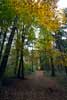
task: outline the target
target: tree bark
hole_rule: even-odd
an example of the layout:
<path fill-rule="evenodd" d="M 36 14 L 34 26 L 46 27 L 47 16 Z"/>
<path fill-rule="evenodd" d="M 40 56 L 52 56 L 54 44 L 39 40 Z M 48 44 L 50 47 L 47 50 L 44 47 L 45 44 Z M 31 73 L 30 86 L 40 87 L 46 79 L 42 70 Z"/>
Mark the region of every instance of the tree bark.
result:
<path fill-rule="evenodd" d="M 20 78 L 24 79 L 24 67 L 23 54 L 23 49 L 19 52 L 21 53 L 20 56 L 20 62 L 19 64 L 18 75 L 17 74 L 18 78 Z"/>
<path fill-rule="evenodd" d="M 10 52 L 11 46 L 13 39 L 16 27 L 13 27 L 9 38 L 8 41 L 8 42 L 6 46 L 5 52 L 4 53 L 3 58 L 1 62 L 0 69 L 0 79 L 2 77 L 5 71 L 8 59 Z"/>
<path fill-rule="evenodd" d="M 51 57 L 51 62 L 52 72 L 51 74 L 54 78 L 55 74 L 55 70 L 53 62 L 53 57 Z"/>
<path fill-rule="evenodd" d="M 65 71 L 67 76 L 67 66 L 65 66 Z"/>
<path fill-rule="evenodd" d="M 1 45 L 0 52 L 0 60 L 1 62 L 2 53 L 3 49 L 6 36 L 6 32 L 4 32 L 3 40 Z"/>
<path fill-rule="evenodd" d="M 34 72 L 33 66 L 34 68 L 33 61 L 33 47 L 32 49 L 32 72 Z"/>
<path fill-rule="evenodd" d="M 20 62 L 19 62 L 19 69 L 18 69 L 18 74 L 17 75 L 18 78 L 21 78 L 21 58 L 20 58 Z M 21 56 L 20 56 L 21 57 Z"/>
<path fill-rule="evenodd" d="M 16 66 L 15 64 L 14 73 L 16 77 L 17 71 L 19 60 L 19 50 L 16 44 Z M 17 30 L 17 41 L 18 39 L 18 35 L 19 37 L 18 30 L 17 28 L 16 32 Z M 19 38 L 19 40 L 20 40 L 20 39 Z"/>
<path fill-rule="evenodd" d="M 18 78 L 20 78 L 24 79 L 24 63 L 23 56 L 24 44 L 25 37 L 24 28 L 24 24 L 23 26 L 22 35 L 21 39 L 22 37 L 22 45 L 20 53 L 21 53 L 20 56 L 20 62 L 18 72 Z"/>
<path fill-rule="evenodd" d="M 14 69 L 14 73 L 16 77 L 18 65 L 19 59 L 19 52 L 20 51 L 16 50 L 16 64 Z"/>
<path fill-rule="evenodd" d="M 23 43 L 21 54 L 21 66 L 22 70 L 21 68 L 22 74 L 22 79 L 24 79 L 24 65 L 23 54 L 24 45 Z"/>

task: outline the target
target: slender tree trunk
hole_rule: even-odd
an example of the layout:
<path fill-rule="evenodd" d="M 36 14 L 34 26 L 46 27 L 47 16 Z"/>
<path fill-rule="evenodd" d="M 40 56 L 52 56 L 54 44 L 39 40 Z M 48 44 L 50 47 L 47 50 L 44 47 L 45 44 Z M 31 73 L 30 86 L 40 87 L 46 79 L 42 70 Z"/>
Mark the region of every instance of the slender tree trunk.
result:
<path fill-rule="evenodd" d="M 22 47 L 21 47 L 21 51 L 20 51 L 21 55 L 20 55 L 20 64 L 19 64 L 19 69 L 18 69 L 18 78 L 20 78 L 21 77 L 22 79 L 24 79 L 24 60 L 23 60 L 24 40 L 25 40 L 24 26 L 23 26 L 23 31 L 22 31 Z M 22 72 L 20 73 L 20 72 Z M 21 70 L 21 71 L 20 71 Z M 20 76 L 21 75 L 21 76 Z"/>
<path fill-rule="evenodd" d="M 1 38 L 1 36 L 3 32 L 2 33 L 2 28 L 0 28 L 0 40 Z M 0 41 L 1 43 L 1 40 Z"/>
<path fill-rule="evenodd" d="M 2 31 L 0 31 L 0 52 L 1 50 L 1 37 Z M 1 58 L 1 54 L 0 57 Z M 0 61 L 1 63 L 1 60 Z"/>
<path fill-rule="evenodd" d="M 33 47 L 32 50 L 32 73 L 34 71 L 33 68 Z"/>
<path fill-rule="evenodd" d="M 20 58 L 19 67 L 17 77 L 20 78 L 21 78 L 21 55 Z"/>
<path fill-rule="evenodd" d="M 55 70 L 53 61 L 53 57 L 51 57 L 51 63 L 52 71 L 51 75 L 54 76 L 55 76 Z"/>
<path fill-rule="evenodd" d="M 23 44 L 20 52 L 21 53 L 20 56 L 20 60 L 18 72 L 18 78 L 20 78 L 24 79 L 24 67 L 23 54 Z"/>
<path fill-rule="evenodd" d="M 19 57 L 19 52 L 20 51 L 16 50 L 16 64 L 14 69 L 14 73 L 16 76 L 17 72 L 18 65 Z"/>
<path fill-rule="evenodd" d="M 3 32 L 0 32 L 0 47 L 1 45 L 1 33 Z"/>
<path fill-rule="evenodd" d="M 67 66 L 65 66 L 65 71 L 67 76 Z"/>
<path fill-rule="evenodd" d="M 6 32 L 4 32 L 3 40 L 1 45 L 0 52 L 0 60 L 1 62 L 2 53 L 3 49 L 6 36 Z"/>
<path fill-rule="evenodd" d="M 19 50 L 17 46 L 19 45 L 16 45 L 16 64 L 14 69 L 14 73 L 16 77 L 17 71 L 19 60 Z M 17 28 L 16 32 L 17 30 L 17 41 L 15 42 L 19 43 L 17 42 L 18 40 L 18 35 L 19 37 L 18 30 Z M 20 37 L 19 40 L 20 42 Z"/>
<path fill-rule="evenodd" d="M 24 43 L 22 48 L 21 55 L 21 64 L 22 70 L 21 68 L 22 72 L 22 79 L 24 79 L 24 64 L 23 55 Z"/>
<path fill-rule="evenodd" d="M 0 51 L 1 49 L 2 40 L 1 39 L 2 39 L 2 35 L 3 33 L 1 28 L 0 34 Z"/>
<path fill-rule="evenodd" d="M 33 59 L 32 62 L 32 72 L 34 72 L 33 65 Z"/>

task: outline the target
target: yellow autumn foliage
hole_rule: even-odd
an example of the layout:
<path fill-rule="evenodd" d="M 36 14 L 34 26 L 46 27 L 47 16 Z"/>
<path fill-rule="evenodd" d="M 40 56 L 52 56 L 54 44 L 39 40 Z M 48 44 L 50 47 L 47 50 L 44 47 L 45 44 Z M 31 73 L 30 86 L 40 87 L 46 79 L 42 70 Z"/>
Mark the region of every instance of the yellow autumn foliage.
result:
<path fill-rule="evenodd" d="M 34 1 L 36 0 L 10 0 L 10 4 L 16 12 L 16 15 L 21 16 L 22 16 L 21 19 L 24 18 L 26 18 L 24 20 L 28 19 L 30 21 L 32 17 L 35 17 L 35 19 L 38 23 L 39 24 L 45 26 L 43 27 L 47 27 L 52 30 L 55 31 L 59 26 L 60 25 L 59 20 L 56 16 L 55 18 L 56 14 L 55 16 L 56 13 L 54 12 L 56 12 L 52 5 L 51 6 L 51 1 L 50 3 L 49 0 L 47 1 L 49 2 L 44 3 L 42 2 L 41 4 L 41 1 L 37 0 L 37 2 Z"/>

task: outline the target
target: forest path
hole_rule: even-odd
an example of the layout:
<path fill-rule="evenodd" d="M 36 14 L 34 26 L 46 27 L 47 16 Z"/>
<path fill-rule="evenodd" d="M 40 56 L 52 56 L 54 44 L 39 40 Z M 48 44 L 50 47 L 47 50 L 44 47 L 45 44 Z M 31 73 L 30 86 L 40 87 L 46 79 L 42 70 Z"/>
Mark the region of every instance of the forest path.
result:
<path fill-rule="evenodd" d="M 35 76 L 36 78 L 40 78 L 44 77 L 43 71 L 36 71 Z"/>
<path fill-rule="evenodd" d="M 30 75 L 28 78 L 24 80 L 16 79 L 10 81 L 9 80 L 7 85 L 5 85 L 1 86 L 0 89 L 0 100 L 61 100 L 59 99 L 63 100 L 67 100 L 67 97 L 63 89 L 64 88 L 61 88 L 59 84 L 58 84 L 56 80 L 51 79 L 43 74 L 43 71 L 36 71 L 35 75 Z"/>
<path fill-rule="evenodd" d="M 52 88 L 59 88 L 59 85 L 56 80 L 51 79 L 45 75 L 44 76 L 44 71 L 40 70 L 39 70 L 35 72 L 35 75 L 31 75 L 27 78 L 32 81 L 33 81 L 34 84 L 38 86 L 40 85 L 41 86 L 47 88 L 45 87 Z"/>

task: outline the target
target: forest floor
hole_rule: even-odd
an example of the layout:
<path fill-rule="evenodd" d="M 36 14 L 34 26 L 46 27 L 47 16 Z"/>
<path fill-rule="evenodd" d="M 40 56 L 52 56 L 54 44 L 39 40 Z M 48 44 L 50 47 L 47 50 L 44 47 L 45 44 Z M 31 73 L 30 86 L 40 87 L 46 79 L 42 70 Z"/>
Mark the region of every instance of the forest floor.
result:
<path fill-rule="evenodd" d="M 29 75 L 25 80 L 17 79 L 15 79 L 3 80 L 2 85 L 0 87 L 0 100 L 67 100 L 67 79 L 62 77 L 63 78 L 56 77 L 58 78 L 52 78 L 47 76 L 43 74 L 43 71 L 35 71 L 37 72 L 33 75 Z"/>

